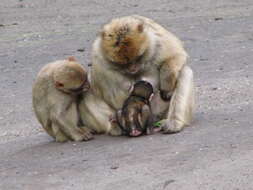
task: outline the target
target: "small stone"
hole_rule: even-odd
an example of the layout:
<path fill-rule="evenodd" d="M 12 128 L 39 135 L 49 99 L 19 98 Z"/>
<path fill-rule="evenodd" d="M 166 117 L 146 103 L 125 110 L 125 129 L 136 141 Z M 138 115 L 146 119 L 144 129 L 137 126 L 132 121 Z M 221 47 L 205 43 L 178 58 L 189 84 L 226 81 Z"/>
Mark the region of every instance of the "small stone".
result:
<path fill-rule="evenodd" d="M 170 180 L 168 180 L 164 182 L 164 184 L 163 189 L 164 189 L 170 184 L 176 181 L 172 179 Z"/>
<path fill-rule="evenodd" d="M 119 168 L 119 166 L 111 166 L 111 170 L 112 168 L 114 170 Z"/>
<path fill-rule="evenodd" d="M 214 90 L 214 91 L 218 89 L 217 87 L 213 87 L 212 90 Z"/>
<path fill-rule="evenodd" d="M 77 51 L 82 52 L 86 51 L 85 50 L 84 48 L 80 48 L 78 49 L 77 50 Z"/>
<path fill-rule="evenodd" d="M 213 19 L 216 21 L 223 20 L 223 18 L 221 17 L 217 17 Z"/>

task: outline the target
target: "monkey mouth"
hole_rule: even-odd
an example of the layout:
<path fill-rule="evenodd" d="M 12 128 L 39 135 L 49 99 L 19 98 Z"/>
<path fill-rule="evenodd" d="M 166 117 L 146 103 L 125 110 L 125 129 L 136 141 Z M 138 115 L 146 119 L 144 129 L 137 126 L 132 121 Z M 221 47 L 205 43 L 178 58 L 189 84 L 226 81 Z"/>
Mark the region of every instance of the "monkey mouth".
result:
<path fill-rule="evenodd" d="M 127 73 L 134 75 L 139 73 L 141 70 L 141 65 L 134 64 L 130 64 L 127 69 Z"/>
<path fill-rule="evenodd" d="M 129 136 L 133 137 L 137 137 L 141 135 L 142 133 L 143 132 L 136 129 L 135 129 L 133 130 L 129 133 Z"/>

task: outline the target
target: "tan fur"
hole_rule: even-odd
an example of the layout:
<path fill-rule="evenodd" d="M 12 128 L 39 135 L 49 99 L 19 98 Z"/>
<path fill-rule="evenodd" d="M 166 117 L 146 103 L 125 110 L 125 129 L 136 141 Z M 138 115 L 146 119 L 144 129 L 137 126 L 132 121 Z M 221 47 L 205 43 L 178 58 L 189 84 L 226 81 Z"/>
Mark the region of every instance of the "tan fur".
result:
<path fill-rule="evenodd" d="M 85 95 L 80 104 L 80 110 L 82 119 L 84 120 L 90 130 L 96 133 L 103 133 L 108 134 L 113 136 L 117 136 L 122 134 L 121 129 L 116 125 L 110 122 L 110 117 L 114 114 L 114 110 L 104 102 L 104 100 L 98 97 L 94 94 L 92 90 L 93 86 L 91 84 L 91 90 L 87 93 Z"/>
<path fill-rule="evenodd" d="M 89 131 L 85 126 L 81 127 L 76 126 L 78 122 L 77 103 L 76 101 L 77 95 L 71 92 L 71 90 L 78 88 L 83 85 L 85 88 L 87 77 L 87 73 L 81 65 L 77 63 L 75 59 L 72 58 L 67 60 L 61 60 L 54 62 L 48 64 L 43 67 L 38 74 L 33 86 L 33 106 L 36 116 L 38 120 L 49 135 L 56 139 L 57 142 L 63 142 L 69 140 L 80 141 L 85 140 L 89 140 L 92 136 Z"/>
<path fill-rule="evenodd" d="M 155 91 L 155 95 L 151 103 L 152 110 L 158 119 L 163 119 L 165 133 L 179 132 L 191 120 L 193 112 L 194 98 L 193 75 L 189 66 L 185 66 L 187 58 L 187 54 L 184 49 L 180 40 L 174 35 L 152 20 L 138 15 L 134 15 L 115 19 L 103 27 L 101 35 L 94 41 L 92 55 L 93 65 L 91 71 L 91 81 L 93 88 L 94 94 L 102 100 L 115 111 L 121 108 L 125 100 L 129 95 L 129 88 L 136 80 L 146 80 L 152 84 Z M 163 92 L 164 97 L 168 97 L 172 96 L 171 101 L 165 101 L 161 99 L 159 91 Z M 142 56 L 140 61 L 137 57 Z"/>

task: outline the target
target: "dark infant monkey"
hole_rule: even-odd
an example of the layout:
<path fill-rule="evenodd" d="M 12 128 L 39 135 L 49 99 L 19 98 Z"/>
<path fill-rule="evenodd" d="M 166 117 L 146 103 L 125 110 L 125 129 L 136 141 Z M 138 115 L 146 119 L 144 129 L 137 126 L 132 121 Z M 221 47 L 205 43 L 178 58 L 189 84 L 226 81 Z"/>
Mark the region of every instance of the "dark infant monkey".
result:
<path fill-rule="evenodd" d="M 150 102 L 152 98 L 153 94 L 153 89 L 152 85 L 148 82 L 142 80 L 135 83 L 131 91 L 131 92 L 130 96 L 126 99 L 121 110 L 118 110 L 116 114 L 116 121 L 122 130 L 124 135 L 135 137 L 139 136 L 145 133 L 147 134 L 151 134 L 152 132 L 158 130 L 153 127 L 153 117 L 150 105 Z"/>

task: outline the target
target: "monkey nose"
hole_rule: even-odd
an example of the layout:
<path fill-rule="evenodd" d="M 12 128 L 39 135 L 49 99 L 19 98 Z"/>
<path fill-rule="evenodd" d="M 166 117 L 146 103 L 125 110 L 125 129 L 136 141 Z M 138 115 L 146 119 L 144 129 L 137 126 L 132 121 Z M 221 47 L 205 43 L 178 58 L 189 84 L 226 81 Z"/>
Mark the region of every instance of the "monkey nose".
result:
<path fill-rule="evenodd" d="M 139 72 L 140 68 L 139 66 L 135 64 L 131 64 L 128 69 L 129 72 L 133 74 L 135 74 Z"/>
<path fill-rule="evenodd" d="M 136 129 L 133 129 L 130 133 L 129 135 L 132 137 L 136 137 L 141 135 L 142 133 L 142 132 Z"/>

